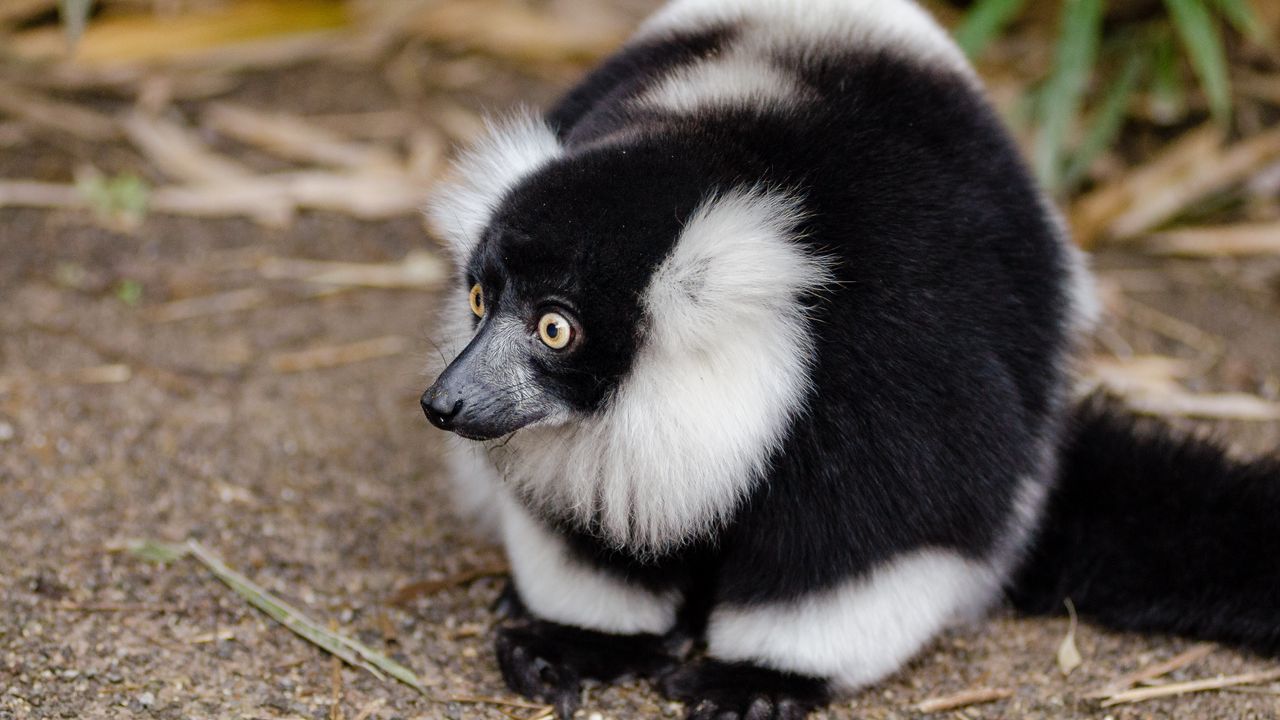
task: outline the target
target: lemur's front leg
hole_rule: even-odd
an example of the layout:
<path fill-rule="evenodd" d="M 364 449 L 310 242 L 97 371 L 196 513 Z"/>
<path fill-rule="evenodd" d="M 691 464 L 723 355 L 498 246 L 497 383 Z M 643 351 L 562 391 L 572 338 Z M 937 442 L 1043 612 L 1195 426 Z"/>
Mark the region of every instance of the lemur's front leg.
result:
<path fill-rule="evenodd" d="M 590 679 L 609 681 L 628 676 L 650 677 L 670 668 L 675 660 L 663 636 L 675 626 L 680 595 L 677 591 L 655 592 L 633 585 L 576 556 L 567 541 L 533 518 L 514 502 L 506 501 L 503 510 L 503 538 L 512 568 L 513 592 L 506 593 L 506 604 L 517 609 L 511 622 L 498 630 L 496 641 L 498 663 L 506 684 L 516 693 L 552 704 L 561 718 L 569 718 L 579 704 L 581 680 Z"/>
<path fill-rule="evenodd" d="M 783 564 L 793 559 L 762 551 L 728 558 L 720 568 L 717 601 L 707 624 L 707 658 L 666 674 L 659 686 L 665 695 L 686 702 L 690 720 L 794 720 L 829 702 L 836 693 L 865 686 L 892 674 L 948 624 L 983 607 L 997 585 L 994 572 L 988 565 L 944 550 L 924 549 L 900 553 L 863 572 L 811 590 L 815 584 L 788 582 L 799 569 Z"/>

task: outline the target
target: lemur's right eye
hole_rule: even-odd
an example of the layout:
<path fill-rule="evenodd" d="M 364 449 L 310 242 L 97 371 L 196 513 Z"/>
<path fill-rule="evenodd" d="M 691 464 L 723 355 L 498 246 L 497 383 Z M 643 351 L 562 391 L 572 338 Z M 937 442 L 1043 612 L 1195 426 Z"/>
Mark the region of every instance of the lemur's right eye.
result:
<path fill-rule="evenodd" d="M 477 283 L 471 288 L 469 297 L 470 307 L 473 313 L 478 317 L 483 317 L 485 313 L 484 295 L 480 284 Z"/>

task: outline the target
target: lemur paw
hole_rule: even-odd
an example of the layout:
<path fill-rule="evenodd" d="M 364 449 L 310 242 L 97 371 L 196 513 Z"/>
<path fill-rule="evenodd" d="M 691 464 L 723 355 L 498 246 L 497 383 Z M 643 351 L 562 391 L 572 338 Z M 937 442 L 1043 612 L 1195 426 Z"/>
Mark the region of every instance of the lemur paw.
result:
<path fill-rule="evenodd" d="M 559 718 L 570 718 L 579 705 L 581 681 L 585 679 L 608 681 L 627 676 L 651 676 L 670 667 L 674 661 L 665 649 L 662 636 L 653 635 L 615 635 L 576 628 L 543 621 L 534 620 L 528 623 L 498 629 L 496 651 L 499 666 L 506 684 L 516 693 L 553 705 Z"/>
<path fill-rule="evenodd" d="M 830 694 L 827 682 L 821 679 L 771 670 L 744 663 L 728 663 L 712 660 L 703 660 L 676 670 L 664 676 L 660 683 L 661 692 L 669 698 L 686 702 L 688 720 L 802 720 L 812 710 L 829 702 Z"/>

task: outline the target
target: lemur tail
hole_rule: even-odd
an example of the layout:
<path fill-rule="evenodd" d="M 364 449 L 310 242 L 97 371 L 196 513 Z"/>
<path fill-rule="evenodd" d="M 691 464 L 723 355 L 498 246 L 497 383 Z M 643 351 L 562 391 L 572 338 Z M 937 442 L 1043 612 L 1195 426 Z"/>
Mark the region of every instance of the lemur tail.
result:
<path fill-rule="evenodd" d="M 1181 437 L 1159 423 L 1127 417 L 1094 400 L 1077 407 L 1062 454 L 1060 473 L 1039 534 L 1008 590 L 1016 608 L 1029 613 L 1059 613 L 1068 597 L 1083 616 L 1115 629 L 1178 634 L 1235 645 L 1268 655 L 1280 655 L 1280 456 L 1249 462 L 1230 459 L 1221 447 L 1205 440 Z"/>

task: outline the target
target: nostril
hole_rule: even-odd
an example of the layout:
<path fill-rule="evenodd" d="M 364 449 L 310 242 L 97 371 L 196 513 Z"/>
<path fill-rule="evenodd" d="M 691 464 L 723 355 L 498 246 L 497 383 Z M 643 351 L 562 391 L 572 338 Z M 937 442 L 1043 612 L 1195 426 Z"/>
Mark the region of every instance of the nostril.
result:
<path fill-rule="evenodd" d="M 443 429 L 448 429 L 452 421 L 462 409 L 463 400 L 445 390 L 440 390 L 433 387 L 423 394 L 420 402 L 427 419 L 434 425 Z"/>

